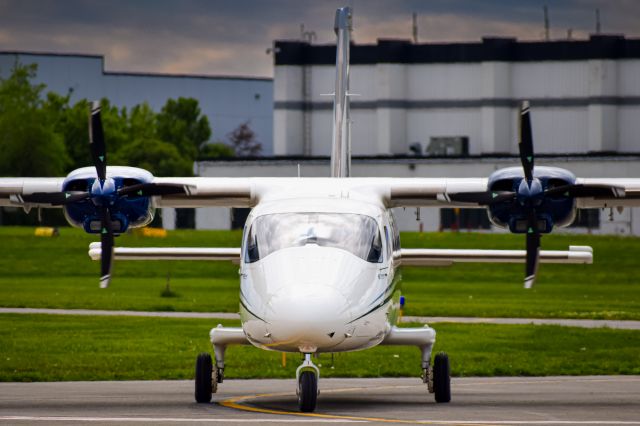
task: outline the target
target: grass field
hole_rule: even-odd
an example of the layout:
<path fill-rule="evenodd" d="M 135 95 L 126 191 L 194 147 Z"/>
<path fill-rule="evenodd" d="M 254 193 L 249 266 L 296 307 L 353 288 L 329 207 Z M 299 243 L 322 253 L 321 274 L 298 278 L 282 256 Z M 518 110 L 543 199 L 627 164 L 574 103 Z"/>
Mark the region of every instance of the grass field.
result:
<path fill-rule="evenodd" d="M 402 288 L 407 300 L 405 315 L 621 319 L 640 319 L 640 277 L 637 271 L 637 258 L 640 253 L 640 238 L 622 237 L 553 234 L 542 238 L 543 249 L 566 249 L 570 244 L 594 246 L 595 263 L 591 265 L 541 265 L 538 282 L 532 291 L 522 289 L 523 265 L 458 265 L 447 268 L 403 268 Z M 90 261 L 87 255 L 88 244 L 97 239 L 77 229 L 61 228 L 60 238 L 34 238 L 32 228 L 0 227 L 0 305 L 8 307 L 78 308 L 178 311 L 207 311 L 238 312 L 238 285 L 237 266 L 226 262 L 144 262 L 129 261 L 115 262 L 112 286 L 107 291 L 98 289 L 98 263 Z M 523 248 L 523 236 L 502 234 L 444 233 L 403 233 L 402 238 L 403 247 L 484 248 Z M 171 231 L 166 239 L 143 238 L 125 234 L 116 239 L 116 244 L 123 246 L 238 246 L 241 238 L 239 231 Z M 172 297 L 162 297 L 169 274 Z"/>
<path fill-rule="evenodd" d="M 198 352 L 210 350 L 207 331 L 219 322 L 228 325 L 238 325 L 229 321 L 186 319 L 28 315 L 3 314 L 0 318 L 0 381 L 106 380 L 151 379 L 193 379 L 193 363 Z M 548 326 L 438 324 L 437 351 L 447 351 L 451 358 L 453 376 L 466 376 L 639 374 L 640 331 L 599 329 L 593 330 Z M 320 356 L 316 361 L 320 365 L 322 377 L 367 377 L 420 376 L 420 354 L 415 347 L 378 347 L 367 351 Z M 301 357 L 296 354 L 289 354 L 286 368 L 281 366 L 281 353 L 263 351 L 252 347 L 231 347 L 227 351 L 226 378 L 293 378 Z"/>
<path fill-rule="evenodd" d="M 237 265 L 224 262 L 116 262 L 114 279 L 109 290 L 98 289 L 98 263 L 87 259 L 88 243 L 96 239 L 76 229 L 62 228 L 60 238 L 35 238 L 32 228 L 0 227 L 0 307 L 25 307 L 234 312 L 238 309 Z M 406 315 L 490 316 L 640 319 L 640 281 L 636 272 L 640 239 L 625 238 L 553 235 L 542 239 L 545 249 L 565 249 L 571 244 L 594 246 L 596 264 L 588 266 L 564 265 L 542 265 L 537 286 L 531 292 L 522 289 L 522 265 L 459 265 L 449 268 L 404 268 L 403 290 L 407 300 Z M 195 354 L 210 350 L 207 331 L 219 322 L 229 326 L 238 322 L 208 320 L 116 317 L 57 316 L 0 314 L 0 381 L 166 379 L 192 379 Z M 560 327 L 438 324 L 437 350 L 450 352 L 454 376 L 590 374 L 640 374 L 640 331 L 600 329 L 594 330 Z M 319 357 L 323 377 L 417 376 L 419 372 L 419 350 L 409 347 L 379 347 L 368 351 Z M 246 347 L 231 347 L 228 351 L 227 378 L 294 377 L 300 356 L 289 354 L 286 368 L 281 367 L 281 354 Z M 513 235 L 410 233 L 401 235 L 404 247 L 495 248 L 521 248 L 522 238 Z M 238 246 L 241 234 L 236 231 L 173 231 L 166 240 L 123 235 L 116 240 L 119 246 Z M 172 293 L 168 296 L 164 291 L 169 274 Z"/>

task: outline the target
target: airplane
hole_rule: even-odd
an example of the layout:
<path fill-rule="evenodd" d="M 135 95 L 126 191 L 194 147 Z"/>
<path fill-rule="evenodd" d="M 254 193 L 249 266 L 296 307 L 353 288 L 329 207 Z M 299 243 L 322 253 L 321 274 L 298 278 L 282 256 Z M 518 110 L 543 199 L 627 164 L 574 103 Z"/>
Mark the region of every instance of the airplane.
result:
<path fill-rule="evenodd" d="M 579 178 L 564 168 L 535 166 L 529 103 L 523 101 L 520 116 L 520 166 L 497 170 L 486 178 L 350 178 L 349 47 L 353 13 L 348 6 L 336 10 L 335 29 L 337 37 L 331 178 L 246 178 L 156 177 L 144 169 L 108 165 L 99 103 L 91 105 L 89 139 L 94 167 L 79 168 L 63 178 L 0 178 L 0 206 L 18 206 L 24 208 L 62 208 L 69 223 L 101 238 L 89 247 L 90 258 L 100 261 L 100 288 L 107 288 L 111 280 L 111 266 L 114 259 L 144 260 L 148 259 L 230 261 L 239 263 L 241 327 L 215 327 L 209 332 L 215 358 L 206 352 L 197 356 L 195 372 L 195 400 L 200 403 L 209 403 L 224 377 L 226 347 L 233 344 L 249 344 L 265 350 L 300 353 L 303 361 L 296 371 L 298 405 L 301 412 L 313 412 L 317 406 L 319 370 L 311 358 L 315 354 L 363 350 L 380 345 L 410 345 L 420 349 L 422 380 L 438 404 L 451 401 L 449 356 L 445 353 L 431 354 L 437 333 L 432 327 L 397 328 L 401 294 L 398 286 L 400 266 L 441 266 L 460 262 L 525 263 L 525 289 L 533 286 L 539 263 L 592 263 L 592 248 L 572 245 L 567 251 L 540 251 L 540 237 L 558 227 L 568 226 L 574 219 L 578 208 L 605 208 L 640 206 L 640 179 Z M 526 236 L 526 250 L 483 250 L 403 249 L 391 207 L 427 207 L 485 208 L 494 225 Z M 114 236 L 150 223 L 157 207 L 199 208 L 213 206 L 252 208 L 244 227 L 241 248 L 140 248 L 114 247 Z"/>

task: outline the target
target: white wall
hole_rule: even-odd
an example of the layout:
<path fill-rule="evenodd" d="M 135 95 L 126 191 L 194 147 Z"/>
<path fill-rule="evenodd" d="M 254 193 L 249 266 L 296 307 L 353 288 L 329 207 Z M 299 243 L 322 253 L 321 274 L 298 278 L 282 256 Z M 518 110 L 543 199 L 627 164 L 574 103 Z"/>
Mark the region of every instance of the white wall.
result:
<path fill-rule="evenodd" d="M 498 62 L 415 64 L 377 64 L 352 66 L 351 91 L 361 96 L 351 98 L 353 119 L 352 146 L 354 155 L 406 154 L 411 143 L 421 141 L 425 147 L 433 136 L 469 136 L 470 154 L 517 153 L 518 127 L 518 105 L 521 100 L 531 100 L 534 138 L 537 153 L 576 153 L 609 151 L 640 152 L 640 127 L 638 97 L 640 93 L 640 59 L 602 60 L 586 60 L 525 62 Z M 320 95 L 333 92 L 334 67 L 310 65 L 312 78 L 310 97 L 306 101 L 312 105 L 312 155 L 327 155 L 330 151 L 332 98 Z M 299 154 L 302 142 L 302 128 L 291 124 L 302 115 L 295 108 L 283 109 L 276 105 L 274 127 L 274 138 L 280 155 Z M 302 101 L 301 80 L 294 71 L 300 66 L 275 66 L 276 101 Z"/>

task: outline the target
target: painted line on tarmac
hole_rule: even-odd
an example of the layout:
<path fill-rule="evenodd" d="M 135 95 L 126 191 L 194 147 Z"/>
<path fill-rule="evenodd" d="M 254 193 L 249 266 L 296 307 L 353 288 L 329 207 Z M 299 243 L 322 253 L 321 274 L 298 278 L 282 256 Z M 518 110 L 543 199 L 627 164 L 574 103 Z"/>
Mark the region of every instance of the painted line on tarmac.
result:
<path fill-rule="evenodd" d="M 277 409 L 263 408 L 245 404 L 250 401 L 262 398 L 292 396 L 291 392 L 271 393 L 240 396 L 225 399 L 216 403 L 229 408 L 245 411 L 267 414 L 308 417 L 319 419 L 349 420 L 350 421 L 404 424 L 443 425 L 452 426 L 470 426 L 479 425 L 483 426 L 522 425 L 551 425 L 555 424 L 562 425 L 629 425 L 640 425 L 640 421 L 590 420 L 471 420 L 399 419 L 344 415 L 340 415 L 325 413 L 307 413 Z M 393 385 L 389 386 L 357 387 L 322 390 L 321 394 L 392 389 L 401 389 L 421 387 L 425 385 Z M 561 380 L 532 380 L 526 381 L 520 380 L 504 383 L 505 384 L 529 384 L 565 382 Z M 614 379 L 588 378 L 584 382 L 610 381 Z M 478 382 L 470 385 L 503 384 L 502 382 Z"/>
<path fill-rule="evenodd" d="M 178 418 L 156 417 L 84 417 L 62 416 L 0 416 L 0 421 L 31 421 L 54 422 L 111 422 L 120 423 L 125 422 L 178 423 L 241 423 L 345 423 L 359 423 L 356 421 L 352 421 L 325 419 L 318 420 L 302 419 L 260 418 L 249 419 L 231 418 Z"/>
<path fill-rule="evenodd" d="M 412 323 L 412 322 L 433 324 L 438 323 L 457 323 L 480 324 L 552 325 L 583 328 L 604 328 L 619 329 L 640 330 L 640 321 L 632 320 L 609 320 L 541 318 L 493 318 L 471 317 L 440 317 L 404 316 L 399 320 L 404 323 Z M 225 319 L 235 320 L 240 319 L 239 314 L 224 312 L 173 312 L 114 310 L 64 309 L 36 308 L 0 308 L 0 314 L 40 314 L 63 315 L 112 316 L 154 317 L 169 318 Z"/>
<path fill-rule="evenodd" d="M 322 419 L 345 420 L 359 422 L 369 422 L 403 424 L 447 425 L 466 426 L 473 424 L 466 421 L 413 420 L 345 415 L 338 415 L 326 413 L 307 413 L 277 409 L 261 408 L 249 405 L 243 403 L 254 399 L 283 396 L 292 396 L 290 392 L 273 393 L 239 396 L 225 399 L 218 402 L 219 405 L 238 410 L 267 414 L 307 417 L 317 419 Z M 425 385 L 398 385 L 396 386 L 358 387 L 322 390 L 321 394 L 363 391 L 390 389 L 400 389 L 424 386 Z M 490 425 L 494 423 L 481 423 L 484 425 Z"/>

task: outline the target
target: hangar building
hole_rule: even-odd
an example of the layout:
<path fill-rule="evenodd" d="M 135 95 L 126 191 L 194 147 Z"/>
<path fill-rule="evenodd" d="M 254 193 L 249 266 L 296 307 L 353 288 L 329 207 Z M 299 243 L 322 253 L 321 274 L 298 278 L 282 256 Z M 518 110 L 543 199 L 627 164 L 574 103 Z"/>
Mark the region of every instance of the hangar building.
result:
<path fill-rule="evenodd" d="M 16 62 L 23 64 L 38 64 L 36 83 L 44 83 L 47 91 L 53 91 L 64 95 L 72 91 L 72 102 L 85 98 L 91 100 L 107 97 L 113 105 L 130 108 L 146 101 L 154 111 L 159 111 L 169 98 L 190 97 L 198 100 L 202 113 L 208 117 L 212 130 L 212 139 L 225 139 L 226 135 L 243 123 L 249 120 L 251 128 L 256 132 L 256 139 L 262 143 L 264 155 L 272 155 L 273 96 L 272 79 L 266 78 L 250 78 L 234 76 L 210 76 L 120 72 L 104 71 L 104 56 L 78 54 L 60 54 L 0 51 L 0 77 L 7 77 Z"/>
<path fill-rule="evenodd" d="M 520 164 L 517 156 L 518 106 L 523 99 L 530 100 L 535 149 L 540 154 L 536 163 L 570 168 L 577 176 L 640 177 L 640 39 L 627 39 L 622 36 L 595 35 L 586 40 L 522 42 L 509 38 L 486 38 L 477 43 L 415 44 L 407 41 L 380 40 L 374 45 L 351 45 L 351 86 L 352 130 L 353 176 L 450 177 L 487 176 L 498 168 Z M 202 176 L 296 176 L 298 163 L 304 176 L 327 176 L 332 136 L 332 98 L 322 95 L 333 92 L 335 45 L 314 45 L 299 41 L 275 42 L 274 91 L 273 158 L 222 162 L 202 162 L 197 165 Z M 416 221 L 415 211 L 397 209 L 398 223 L 405 230 L 434 230 L 450 227 L 472 228 L 489 226 L 482 210 L 455 212 L 424 208 Z M 605 211 L 584 211 L 574 232 L 640 234 L 640 209 L 626 209 L 622 213 Z M 240 212 L 220 214 L 200 209 L 196 214 L 197 227 L 225 228 L 234 223 L 242 223 Z"/>

